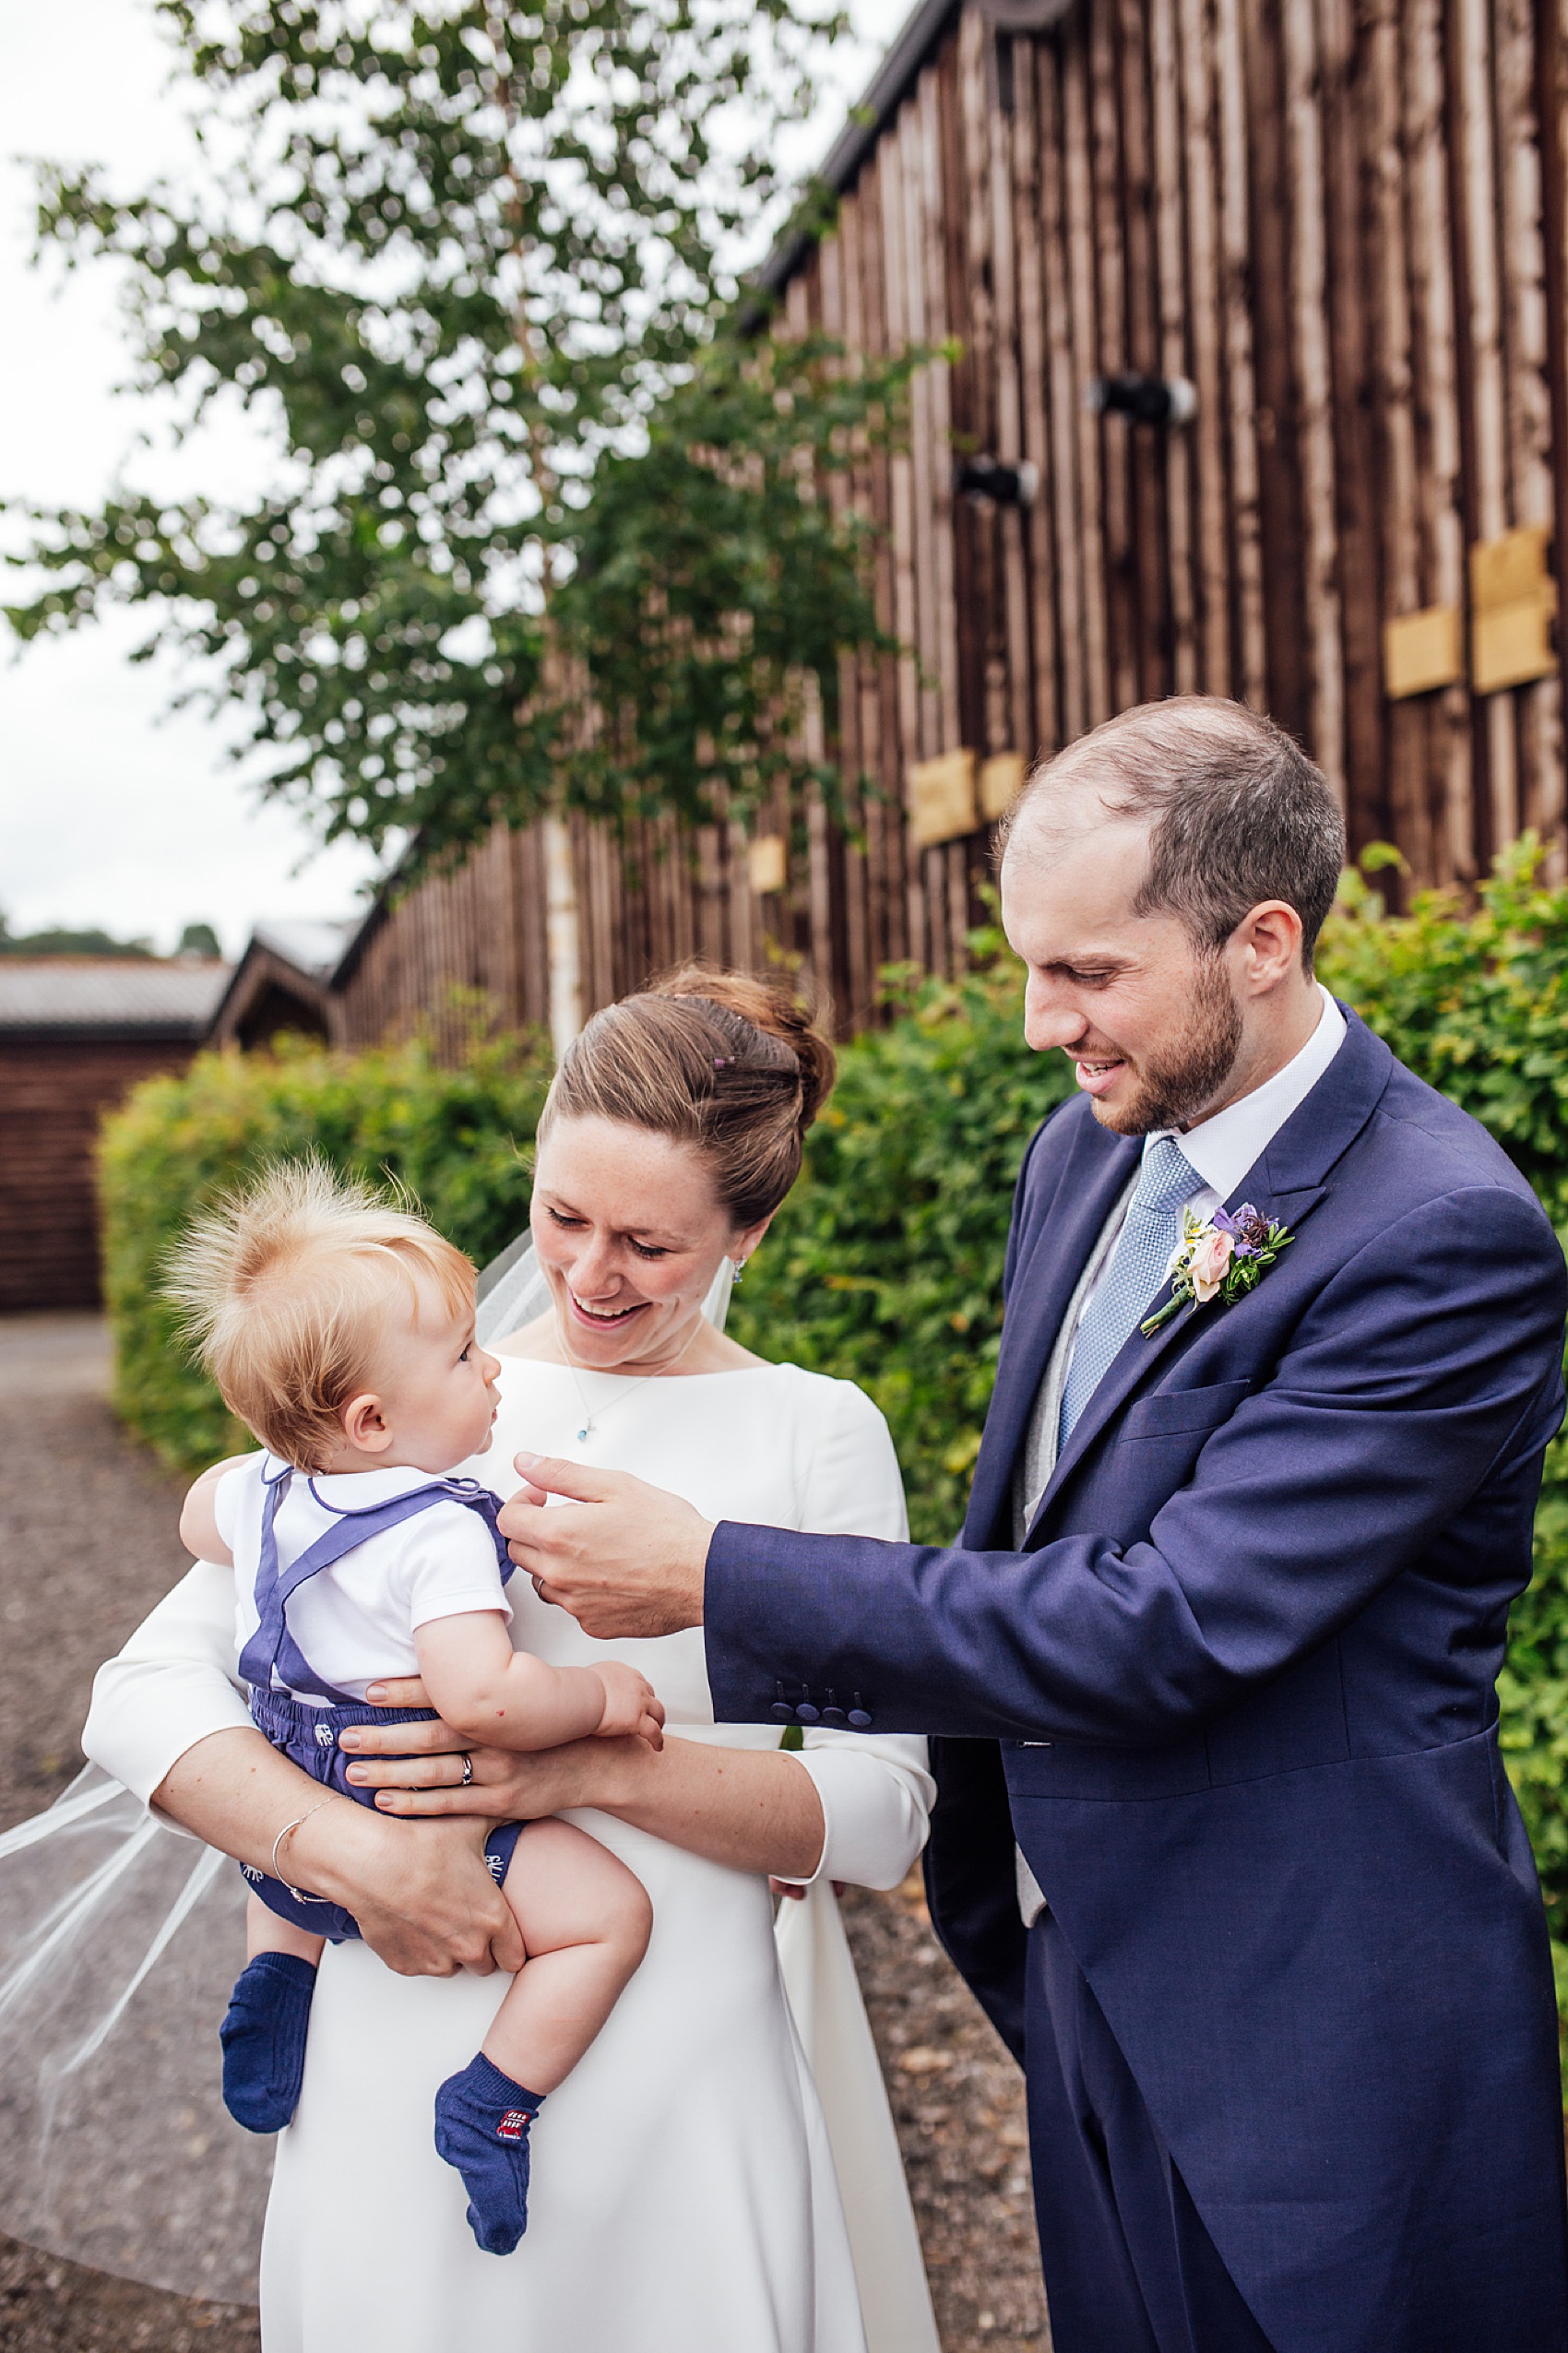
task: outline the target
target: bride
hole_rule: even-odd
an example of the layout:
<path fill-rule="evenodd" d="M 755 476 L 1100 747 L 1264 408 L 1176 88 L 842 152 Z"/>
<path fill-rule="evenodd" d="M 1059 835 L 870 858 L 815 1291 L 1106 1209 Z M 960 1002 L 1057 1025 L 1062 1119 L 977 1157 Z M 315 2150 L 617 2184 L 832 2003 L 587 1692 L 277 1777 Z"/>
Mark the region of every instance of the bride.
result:
<path fill-rule="evenodd" d="M 420 2353 L 460 2335 L 516 2353 L 935 2353 L 936 2338 L 896 2145 L 834 1906 L 832 1881 L 891 1887 L 921 1851 L 932 1794 L 922 1742 L 853 1730 L 854 1694 L 831 1695 L 796 1753 L 780 1749 L 780 1726 L 714 1726 L 700 1631 L 610 1646 L 649 1677 L 669 1711 L 665 1750 L 595 1739 L 537 1755 L 463 1749 L 440 1722 L 367 1730 L 352 1770 L 375 1807 L 327 1806 L 293 1835 L 291 1874 L 353 1910 L 365 1941 L 327 1948 L 314 2007 L 303 2100 L 279 2146 L 260 2263 L 266 2353 Z M 597 1015 L 564 1058 L 540 1123 L 530 1220 L 544 1310 L 485 1342 L 503 1363 L 493 1450 L 463 1468 L 505 1492 L 517 1449 L 621 1468 L 684 1495 L 709 1517 L 895 1538 L 905 1531 L 900 1478 L 883 1418 L 854 1385 L 757 1359 L 725 1336 L 703 1305 L 755 1247 L 800 1170 L 802 1136 L 833 1083 L 832 1051 L 789 997 L 754 979 L 691 968 Z M 434 2087 L 478 2046 L 518 1954 L 509 1915 L 481 1860 L 484 1821 L 554 1813 L 577 1821 L 628 1863 L 653 1898 L 649 1953 L 599 2038 L 539 2120 L 529 2234 L 502 2260 L 479 2252 L 464 2221 L 462 2186 L 434 2153 L 429 2122 Z M 254 1730 L 237 1685 L 232 1582 L 198 1563 L 99 1677 L 84 1742 L 89 1757 L 169 1821 L 240 1860 L 267 1869 L 278 1827 L 306 1812 L 316 1788 Z M 516 1578 L 514 1640 L 557 1664 L 606 1654 Z M 776 1944 L 770 1878 L 806 1900 L 786 1906 Z M 422 1705 L 417 1682 L 371 1694 L 389 1705 Z M 518 1295 L 513 1278 L 485 1302 L 490 1316 Z"/>

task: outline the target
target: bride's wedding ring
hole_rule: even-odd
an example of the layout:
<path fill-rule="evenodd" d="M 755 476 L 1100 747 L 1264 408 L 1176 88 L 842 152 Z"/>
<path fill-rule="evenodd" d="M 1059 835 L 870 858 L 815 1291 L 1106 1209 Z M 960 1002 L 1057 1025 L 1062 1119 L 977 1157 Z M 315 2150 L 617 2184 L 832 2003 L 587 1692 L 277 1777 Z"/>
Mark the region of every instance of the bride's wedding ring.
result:
<path fill-rule="evenodd" d="M 541 1577 L 538 1573 L 531 1575 L 531 1581 L 537 1597 L 542 1601 L 544 1598 L 542 1590 L 542 1582 Z"/>
<path fill-rule="evenodd" d="M 470 1753 L 463 1753 L 463 1768 L 460 1786 L 466 1788 L 471 1785 L 474 1777 L 473 1759 Z"/>

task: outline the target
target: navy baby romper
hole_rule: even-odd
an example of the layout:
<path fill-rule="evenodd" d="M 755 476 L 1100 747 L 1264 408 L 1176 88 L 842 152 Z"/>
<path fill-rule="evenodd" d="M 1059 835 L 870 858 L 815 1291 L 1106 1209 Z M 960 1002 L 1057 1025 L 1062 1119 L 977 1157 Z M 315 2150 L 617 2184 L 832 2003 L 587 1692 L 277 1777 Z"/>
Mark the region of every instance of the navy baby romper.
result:
<path fill-rule="evenodd" d="M 345 1777 L 350 1760 L 339 1747 L 339 1733 L 349 1727 L 434 1720 L 435 1710 L 381 1708 L 353 1699 L 315 1672 L 295 1643 L 287 1620 L 287 1603 L 307 1581 L 366 1541 L 443 1501 L 460 1503 L 482 1517 L 494 1541 L 504 1586 L 514 1567 L 497 1526 L 499 1505 L 492 1491 L 472 1480 L 449 1477 L 356 1512 L 327 1504 L 311 1481 L 312 1496 L 337 1522 L 284 1572 L 279 1571 L 275 1522 L 293 1474 L 289 1466 L 263 1475 L 267 1490 L 255 1592 L 259 1624 L 240 1656 L 239 1672 L 250 1686 L 251 1717 L 273 1745 L 319 1783 L 364 1805 L 374 1806 L 374 1791 L 351 1785 Z M 281 1883 L 248 1864 L 240 1866 L 253 1889 L 275 1914 L 301 1929 L 336 1943 L 360 1936 L 358 1925 L 345 1907 L 322 1898 L 299 1899 Z M 504 1879 L 523 1824 L 513 1823 L 492 1829 L 484 1852 L 497 1884 Z M 310 1705 L 273 1687 L 275 1676 L 286 1685 L 322 1693 L 330 1705 Z"/>

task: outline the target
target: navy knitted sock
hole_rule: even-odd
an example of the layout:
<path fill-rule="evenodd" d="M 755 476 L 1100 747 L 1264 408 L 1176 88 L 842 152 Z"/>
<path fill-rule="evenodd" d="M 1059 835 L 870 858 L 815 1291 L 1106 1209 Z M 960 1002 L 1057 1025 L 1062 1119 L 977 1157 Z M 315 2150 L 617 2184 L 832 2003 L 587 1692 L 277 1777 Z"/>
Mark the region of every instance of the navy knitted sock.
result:
<path fill-rule="evenodd" d="M 261 2134 L 278 2132 L 291 2120 L 302 2089 L 310 2009 L 316 1979 L 316 1966 L 293 1955 L 265 1953 L 251 1960 L 237 1981 L 220 2034 L 223 2050 L 222 2097 L 231 2115 L 245 2129 Z"/>
<path fill-rule="evenodd" d="M 498 2255 L 511 2252 L 526 2230 L 529 2167 L 529 2130 L 544 2097 L 529 2091 L 505 2075 L 481 2052 L 463 2071 L 444 2082 L 436 2094 L 434 2139 L 438 2154 L 459 2171 L 471 2198 L 466 2215 L 480 2248 Z"/>

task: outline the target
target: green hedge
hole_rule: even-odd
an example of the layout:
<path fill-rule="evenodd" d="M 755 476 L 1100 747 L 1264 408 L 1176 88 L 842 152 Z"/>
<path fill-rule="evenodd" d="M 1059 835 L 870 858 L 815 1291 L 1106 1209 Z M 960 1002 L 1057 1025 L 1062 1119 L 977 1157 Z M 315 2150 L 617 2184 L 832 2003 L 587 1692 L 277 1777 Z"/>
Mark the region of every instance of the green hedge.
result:
<path fill-rule="evenodd" d="M 907 1475 L 914 1532 L 939 1540 L 957 1527 L 993 1374 L 999 1337 L 998 1289 L 1013 1180 L 1027 1136 L 1071 1084 L 1066 1057 L 1030 1055 L 1020 1036 L 1018 974 L 997 933 L 980 934 L 970 975 L 954 985 L 893 975 L 894 1020 L 845 1051 L 839 1089 L 810 1141 L 807 1171 L 737 1292 L 731 1328 L 757 1352 L 857 1379 L 886 1412 Z M 160 1256 L 192 1209 L 262 1157 L 312 1147 L 359 1173 L 394 1172 L 415 1189 L 438 1225 L 482 1264 L 523 1222 L 529 1188 L 519 1153 L 531 1139 L 548 1074 L 539 1045 L 476 1035 L 454 1068 L 441 1068 L 424 1045 L 349 1058 L 291 1046 L 270 1057 L 203 1056 L 184 1077 L 148 1081 L 107 1127 L 102 1158 L 108 1292 L 116 1335 L 120 1411 L 173 1463 L 201 1463 L 231 1443 L 221 1407 L 176 1350 L 156 1285 Z M 1527 843 L 1503 860 L 1474 916 L 1438 897 L 1389 919 L 1366 875 L 1352 875 L 1324 939 L 1320 969 L 1408 1063 L 1485 1123 L 1532 1182 L 1561 1232 L 1568 1225 L 1568 890 L 1537 887 L 1537 852 Z M 1504 1744 L 1554 1913 L 1568 1924 L 1568 1441 L 1552 1447 L 1538 1528 L 1536 1580 L 1515 1608 L 1502 1693 Z M 1559 1954 L 1568 2002 L 1568 1946 Z"/>
<path fill-rule="evenodd" d="M 105 1124 L 100 1157 L 105 1292 L 115 1339 L 115 1404 L 123 1418 L 175 1468 L 197 1467 L 232 1447 L 237 1434 L 215 1392 L 176 1343 L 173 1313 L 160 1295 L 161 1261 L 193 1213 L 262 1160 L 315 1149 L 344 1170 L 377 1182 L 391 1173 L 411 1186 L 438 1227 L 483 1266 L 528 1217 L 529 1181 L 519 1155 L 531 1142 L 549 1080 L 549 1060 L 535 1040 L 486 1038 L 477 1024 L 455 1068 L 440 1066 L 426 1041 L 349 1057 L 283 1039 L 273 1055 L 205 1054 L 183 1075 L 147 1080 Z"/>

